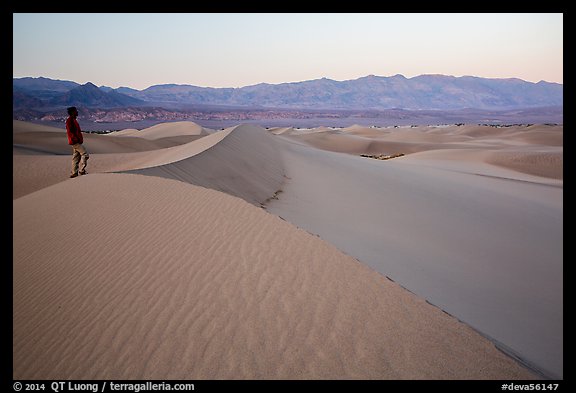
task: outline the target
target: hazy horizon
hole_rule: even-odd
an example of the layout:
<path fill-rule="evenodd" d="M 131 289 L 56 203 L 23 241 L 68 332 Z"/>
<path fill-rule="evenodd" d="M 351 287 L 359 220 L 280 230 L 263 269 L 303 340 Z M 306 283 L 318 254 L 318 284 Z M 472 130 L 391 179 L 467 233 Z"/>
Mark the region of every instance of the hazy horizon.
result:
<path fill-rule="evenodd" d="M 535 83 L 542 81 L 563 84 L 563 14 L 533 14 L 529 13 L 507 14 L 359 14 L 324 13 L 312 14 L 167 14 L 100 14 L 34 14 L 14 13 L 13 18 L 13 77 L 44 77 L 119 88 L 123 86 L 141 90 L 153 85 L 173 83 L 209 87 L 243 87 L 261 83 L 278 84 L 326 78 L 338 81 L 357 79 L 368 75 L 389 76 L 400 74 L 408 78 L 428 74 L 504 79 L 516 78 Z"/>

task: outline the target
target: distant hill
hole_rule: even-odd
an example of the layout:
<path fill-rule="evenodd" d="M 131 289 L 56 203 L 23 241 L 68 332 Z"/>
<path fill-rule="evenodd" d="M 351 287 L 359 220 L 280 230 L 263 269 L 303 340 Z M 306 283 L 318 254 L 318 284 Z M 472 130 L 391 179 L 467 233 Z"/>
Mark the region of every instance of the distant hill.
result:
<path fill-rule="evenodd" d="M 47 78 L 41 77 L 37 78 L 27 77 L 22 78 L 13 78 L 13 88 L 16 90 L 25 90 L 34 92 L 43 91 L 62 92 L 66 92 L 76 87 L 80 86 L 80 84 L 71 81 L 55 80 Z"/>
<path fill-rule="evenodd" d="M 114 90 L 107 92 L 105 92 L 93 84 L 89 82 L 85 84 L 74 88 L 55 98 L 50 101 L 50 104 L 55 105 L 64 105 L 69 106 L 71 105 L 93 107 L 100 107 L 104 108 L 134 106 L 144 104 L 144 101 L 119 93 Z"/>
<path fill-rule="evenodd" d="M 33 95 L 27 94 L 21 91 L 13 91 L 13 109 L 28 108 L 39 108 L 45 105 L 44 104 L 43 101 L 38 98 L 34 97 Z"/>
<path fill-rule="evenodd" d="M 275 84 L 264 83 L 240 88 L 213 88 L 173 84 L 157 85 L 141 90 L 124 87 L 113 89 L 109 87 L 97 87 L 91 83 L 80 85 L 74 82 L 52 80 L 45 78 L 13 78 L 14 103 L 41 103 L 45 106 L 77 105 L 92 108 L 103 107 L 154 106 L 171 107 L 178 105 L 213 105 L 255 108 L 369 110 L 403 109 L 408 110 L 454 110 L 467 109 L 504 110 L 563 106 L 563 84 L 544 82 L 533 83 L 514 78 L 506 79 L 494 79 L 469 76 L 459 77 L 440 75 L 421 75 L 410 79 L 400 75 L 388 77 L 370 75 L 355 80 L 337 81 L 325 78 L 300 82 Z"/>
<path fill-rule="evenodd" d="M 24 78 L 26 81 L 18 80 L 14 80 L 13 89 L 13 109 L 29 108 L 34 109 L 48 109 L 66 106 L 79 106 L 92 108 L 96 107 L 101 108 L 112 108 L 144 105 L 145 102 L 137 98 L 128 96 L 111 89 L 107 90 L 99 88 L 90 82 L 82 85 L 67 81 L 54 81 L 44 78 L 36 78 L 42 80 L 29 80 L 32 78 Z"/>

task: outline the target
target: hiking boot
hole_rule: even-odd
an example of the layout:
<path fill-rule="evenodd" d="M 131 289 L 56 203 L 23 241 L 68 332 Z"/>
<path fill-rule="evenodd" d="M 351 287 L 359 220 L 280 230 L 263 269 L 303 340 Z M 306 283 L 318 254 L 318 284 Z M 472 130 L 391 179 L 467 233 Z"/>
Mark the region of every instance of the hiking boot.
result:
<path fill-rule="evenodd" d="M 78 176 L 78 173 L 73 173 L 75 174 L 71 174 L 70 177 L 70 178 L 74 178 Z"/>
<path fill-rule="evenodd" d="M 81 171 L 80 170 L 79 175 L 85 175 L 88 173 L 85 171 Z"/>

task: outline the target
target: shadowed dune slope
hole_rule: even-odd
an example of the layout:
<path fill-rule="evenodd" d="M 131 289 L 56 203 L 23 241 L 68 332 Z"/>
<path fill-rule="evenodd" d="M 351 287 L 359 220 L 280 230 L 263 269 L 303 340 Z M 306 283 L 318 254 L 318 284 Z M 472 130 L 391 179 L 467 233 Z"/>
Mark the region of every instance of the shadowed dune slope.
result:
<path fill-rule="evenodd" d="M 137 168 L 124 169 L 114 171 L 126 173 L 132 173 L 176 179 L 188 183 L 198 185 L 224 192 L 241 198 L 253 204 L 258 205 L 264 202 L 280 189 L 284 179 L 284 172 L 282 158 L 274 137 L 261 127 L 250 125 L 242 125 L 212 134 L 196 142 L 213 138 L 222 138 L 218 142 L 200 152 L 188 152 L 188 149 L 193 147 L 193 143 L 174 148 L 167 154 L 163 154 L 164 159 L 156 157 L 140 162 Z"/>
<path fill-rule="evenodd" d="M 282 194 L 267 204 L 267 210 L 322 238 L 479 330 L 495 341 L 504 350 L 522 359 L 551 379 L 562 379 L 563 368 L 563 206 L 562 147 L 544 145 L 510 146 L 502 142 L 500 148 L 488 149 L 472 144 L 466 149 L 447 148 L 419 152 L 388 160 L 380 160 L 320 150 L 290 136 L 277 135 L 285 158 L 287 178 Z"/>

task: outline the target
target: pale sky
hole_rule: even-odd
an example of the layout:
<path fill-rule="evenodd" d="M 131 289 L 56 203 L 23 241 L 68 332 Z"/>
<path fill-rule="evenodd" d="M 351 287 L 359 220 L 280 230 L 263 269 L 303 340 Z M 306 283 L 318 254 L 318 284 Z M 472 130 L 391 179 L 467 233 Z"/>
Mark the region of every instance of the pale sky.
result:
<path fill-rule="evenodd" d="M 264 82 L 273 84 L 316 79 L 324 77 L 340 81 L 354 79 L 368 75 L 387 76 L 401 74 L 409 78 L 424 74 L 467 75 L 491 78 L 518 78 L 532 82 L 544 81 L 563 83 L 563 13 L 456 14 L 350 13 L 291 13 L 171 14 L 167 13 L 115 14 L 72 14 L 31 14 L 15 13 L 13 17 L 13 77 L 43 77 L 114 87 L 126 86 L 141 90 L 156 84 L 174 83 L 210 87 L 240 87 Z"/>

